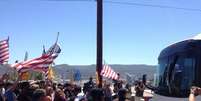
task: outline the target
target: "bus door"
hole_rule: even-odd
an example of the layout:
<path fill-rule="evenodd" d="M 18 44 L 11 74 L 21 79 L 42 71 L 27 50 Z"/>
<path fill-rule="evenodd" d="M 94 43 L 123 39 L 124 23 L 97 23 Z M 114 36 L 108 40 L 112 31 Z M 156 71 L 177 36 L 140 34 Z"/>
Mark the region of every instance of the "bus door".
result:
<path fill-rule="evenodd" d="M 185 92 L 189 90 L 192 85 L 195 78 L 195 58 L 183 56 L 180 56 L 177 61 L 173 70 L 172 74 L 172 78 L 175 91 L 179 93 Z"/>

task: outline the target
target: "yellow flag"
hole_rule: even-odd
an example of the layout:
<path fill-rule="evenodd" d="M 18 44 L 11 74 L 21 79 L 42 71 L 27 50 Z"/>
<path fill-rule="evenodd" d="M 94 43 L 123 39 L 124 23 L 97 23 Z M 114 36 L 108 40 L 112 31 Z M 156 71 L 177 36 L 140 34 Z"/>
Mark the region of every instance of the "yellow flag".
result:
<path fill-rule="evenodd" d="M 53 76 L 55 75 L 53 70 L 51 66 L 50 66 L 48 70 L 48 79 L 52 80 L 52 79 L 56 78 Z"/>
<path fill-rule="evenodd" d="M 97 71 L 96 74 L 96 84 L 99 85 L 99 79 Z"/>
<path fill-rule="evenodd" d="M 29 72 L 23 72 L 21 75 L 21 80 L 28 80 L 29 78 Z"/>

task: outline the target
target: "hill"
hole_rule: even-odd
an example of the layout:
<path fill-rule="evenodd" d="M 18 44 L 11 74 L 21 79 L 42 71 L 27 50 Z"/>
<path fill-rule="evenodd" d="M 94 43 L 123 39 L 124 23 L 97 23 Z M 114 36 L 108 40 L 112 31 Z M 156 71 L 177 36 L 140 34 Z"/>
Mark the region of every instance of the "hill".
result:
<path fill-rule="evenodd" d="M 153 76 L 156 70 L 156 66 L 148 65 L 123 65 L 117 64 L 113 64 L 111 65 L 110 65 L 115 71 L 120 73 L 122 78 L 124 78 L 126 73 L 128 73 L 134 75 L 136 77 L 140 77 L 144 74 L 147 74 L 149 79 L 153 79 Z M 63 76 L 64 79 L 70 79 L 68 78 L 72 77 L 72 72 L 75 70 L 80 70 L 81 76 L 82 74 L 82 79 L 86 79 L 90 76 L 95 76 L 96 65 L 73 65 L 62 64 L 54 66 L 54 69 L 58 75 Z"/>
<path fill-rule="evenodd" d="M 96 65 L 73 65 L 62 64 L 58 65 L 55 65 L 53 68 L 55 71 L 58 77 L 63 77 L 63 79 L 68 79 L 72 78 L 73 72 L 73 71 L 78 70 L 79 70 L 82 76 L 82 79 L 87 79 L 91 76 L 95 77 Z M 120 73 L 121 77 L 121 78 L 125 78 L 125 74 L 128 73 L 132 75 L 136 78 L 138 78 L 142 76 L 143 74 L 147 74 L 148 79 L 153 79 L 153 76 L 156 70 L 156 66 L 148 65 L 125 65 L 115 64 L 111 64 L 113 65 L 109 65 L 115 70 L 113 71 Z M 6 66 L 0 65 L 0 75 L 3 75 L 5 73 L 11 73 L 15 70 L 14 69 L 7 65 Z"/>

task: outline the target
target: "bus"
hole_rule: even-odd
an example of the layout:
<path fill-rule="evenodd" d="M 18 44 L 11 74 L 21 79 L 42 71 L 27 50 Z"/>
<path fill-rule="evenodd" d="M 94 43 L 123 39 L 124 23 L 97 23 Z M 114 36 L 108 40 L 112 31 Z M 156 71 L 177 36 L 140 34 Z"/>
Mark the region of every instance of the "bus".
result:
<path fill-rule="evenodd" d="M 154 88 L 156 94 L 173 97 L 188 97 L 188 96 L 190 92 L 190 88 L 193 86 L 201 87 L 201 39 L 193 38 L 191 39 L 190 39 L 175 43 L 162 50 L 158 58 L 158 65 L 156 73 L 156 78 Z"/>

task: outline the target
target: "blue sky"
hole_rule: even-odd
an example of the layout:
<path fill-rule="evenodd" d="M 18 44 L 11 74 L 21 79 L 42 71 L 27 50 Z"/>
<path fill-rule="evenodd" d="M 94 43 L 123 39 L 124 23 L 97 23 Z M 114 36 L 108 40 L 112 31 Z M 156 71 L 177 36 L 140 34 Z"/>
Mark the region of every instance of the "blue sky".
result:
<path fill-rule="evenodd" d="M 9 63 L 14 63 L 15 60 L 23 60 L 25 52 L 28 51 L 30 59 L 40 56 L 42 52 L 42 47 L 44 44 L 47 50 L 55 41 L 57 32 L 60 32 L 59 43 L 62 49 L 62 52 L 56 60 L 56 64 L 62 64 L 64 63 L 73 65 L 76 64 L 82 64 L 87 65 L 96 63 L 96 3 L 94 0 L 82 1 L 51 1 L 39 0 L 35 1 L 29 0 L 0 0 L 0 39 L 5 39 L 8 35 L 10 38 L 10 56 Z M 201 32 L 201 11 L 190 11 L 177 9 L 153 7 L 145 6 L 129 5 L 110 3 L 105 1 L 125 2 L 155 5 L 162 5 L 167 6 L 188 8 L 201 9 L 201 1 L 197 0 L 190 1 L 182 0 L 116 0 L 105 0 L 104 5 L 104 59 L 107 63 L 114 64 L 142 64 L 157 65 L 157 58 L 161 50 L 170 44 L 192 37 Z"/>

